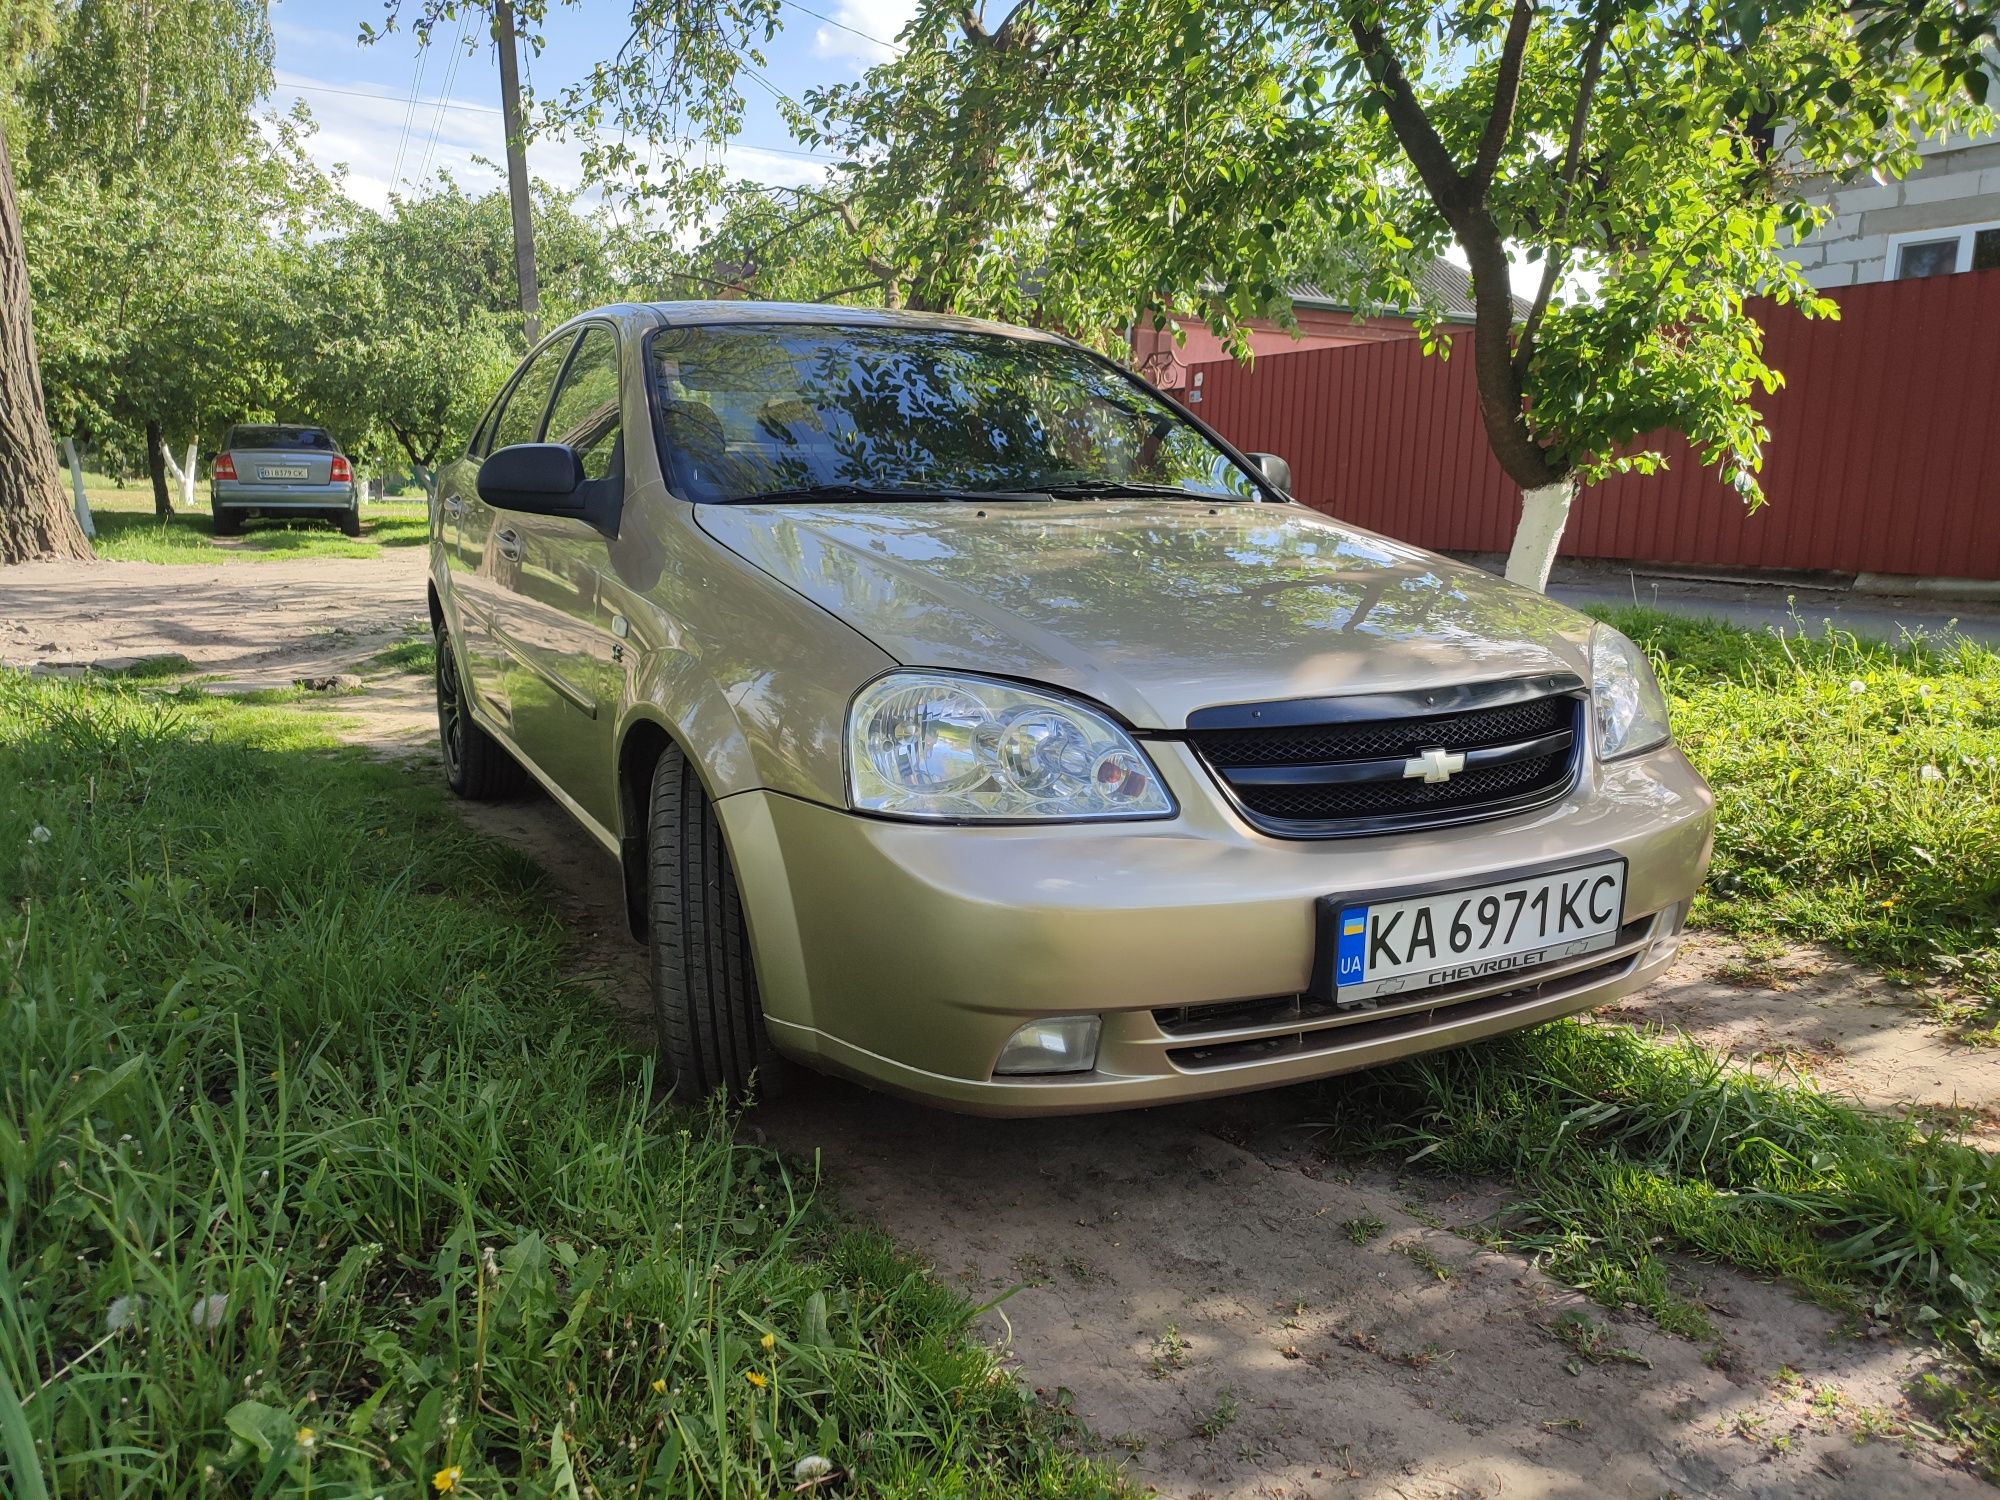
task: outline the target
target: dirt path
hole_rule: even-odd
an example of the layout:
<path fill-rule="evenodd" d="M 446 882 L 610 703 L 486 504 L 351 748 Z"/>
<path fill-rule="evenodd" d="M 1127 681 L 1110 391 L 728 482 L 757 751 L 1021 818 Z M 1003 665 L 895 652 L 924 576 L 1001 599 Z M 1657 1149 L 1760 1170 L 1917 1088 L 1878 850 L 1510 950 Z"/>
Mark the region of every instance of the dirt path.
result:
<path fill-rule="evenodd" d="M 378 559 L 326 559 L 207 565 L 30 563 L 0 568 L 0 666 L 50 670 L 123 667 L 146 657 L 179 654 L 204 673 L 218 674 L 243 688 L 287 685 L 297 676 L 345 671 L 396 641 L 408 627 L 425 625 L 425 556 L 419 548 L 385 549 Z"/>
<path fill-rule="evenodd" d="M 1072 1407 L 1137 1482 L 1183 1497 L 1716 1495 L 1862 1497 L 1991 1495 L 1934 1444 L 1901 1432 L 1905 1386 L 1931 1366 L 1923 1348 L 1893 1337 L 1857 1337 L 1781 1290 L 1708 1266 L 1683 1268 L 1724 1337 L 1714 1352 L 1585 1303 L 1517 1256 L 1483 1250 L 1459 1232 L 1505 1205 L 1498 1187 L 1452 1193 L 1429 1179 L 1344 1170 L 1313 1152 L 1306 1090 L 1084 1121 L 990 1122 L 951 1116 L 810 1078 L 788 1097 L 748 1113 L 743 1127 L 817 1168 L 849 1207 L 879 1223 L 981 1301 L 1015 1290 L 986 1320 L 1029 1384 Z M 0 642 L 20 623 L 75 661 L 175 649 L 213 672 L 293 676 L 303 660 L 337 667 L 366 658 L 421 610 L 421 572 L 402 580 L 378 563 L 138 570 L 144 598 L 122 595 L 122 569 L 0 571 Z M 1883 1104 L 1930 1095 L 1995 1070 L 1981 1053 L 1966 1066 L 1868 977 L 1843 966 L 1724 983 L 1745 970 L 1725 949 L 1702 943 L 1668 982 L 1619 1010 L 1620 1017 L 1684 1023 L 1748 1060 L 1761 1054 L 1839 1062 L 1841 1085 Z M 467 810 L 476 825 L 527 850 L 551 871 L 567 923 L 588 941 L 615 997 L 641 1018 L 647 1006 L 642 951 L 624 935 L 615 871 L 545 798 Z M 364 692 L 324 703 L 354 737 L 384 751 L 433 759 L 429 694 L 422 679 L 371 673 Z M 1988 1077 L 1978 1103 L 1990 1107 L 2000 1087 Z"/>

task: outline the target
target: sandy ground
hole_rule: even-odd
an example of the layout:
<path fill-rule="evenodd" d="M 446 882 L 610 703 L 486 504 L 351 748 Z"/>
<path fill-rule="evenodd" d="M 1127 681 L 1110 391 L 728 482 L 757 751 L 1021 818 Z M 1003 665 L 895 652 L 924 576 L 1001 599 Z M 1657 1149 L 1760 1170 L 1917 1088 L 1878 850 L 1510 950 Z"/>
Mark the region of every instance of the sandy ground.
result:
<path fill-rule="evenodd" d="M 785 1098 L 752 1110 L 743 1126 L 816 1170 L 850 1208 L 878 1222 L 978 1300 L 1005 1297 L 984 1322 L 1029 1384 L 1075 1411 L 1137 1483 L 1182 1497 L 1372 1496 L 1935 1496 L 1991 1494 L 1937 1445 L 1904 1430 L 1906 1386 L 1932 1366 L 1924 1348 L 1876 1329 L 1849 1329 L 1779 1289 L 1706 1265 L 1680 1269 L 1724 1336 L 1712 1350 L 1586 1303 L 1517 1255 L 1484 1250 L 1464 1233 L 1506 1208 L 1502 1189 L 1350 1168 L 1315 1151 L 1308 1091 L 1078 1121 L 975 1122 L 810 1077 Z M 176 650 L 205 670 L 259 685 L 364 661 L 422 613 L 422 561 L 384 560 L 204 569 L 129 565 L 0 569 L 0 660 L 73 664 Z M 1794 1067 L 1877 1105 L 1958 1103 L 1988 1126 L 2000 1089 L 1992 1054 L 1952 1047 L 1879 978 L 1808 951 L 1751 964 L 1732 945 L 1701 939 L 1665 982 L 1613 1011 L 1616 1017 L 1678 1027 L 1752 1065 Z M 467 811 L 480 828 L 529 850 L 551 871 L 568 924 L 588 941 L 615 996 L 638 1017 L 646 1008 L 642 951 L 624 935 L 615 869 L 542 797 Z M 325 701 L 349 735 L 386 753 L 434 759 L 428 684 L 376 672 L 362 692 Z M 1589 1317 L 1603 1334 L 1588 1359 L 1564 1335 L 1564 1315 Z M 1358 1244 L 1346 1226 L 1380 1220 L 1382 1231 Z"/>

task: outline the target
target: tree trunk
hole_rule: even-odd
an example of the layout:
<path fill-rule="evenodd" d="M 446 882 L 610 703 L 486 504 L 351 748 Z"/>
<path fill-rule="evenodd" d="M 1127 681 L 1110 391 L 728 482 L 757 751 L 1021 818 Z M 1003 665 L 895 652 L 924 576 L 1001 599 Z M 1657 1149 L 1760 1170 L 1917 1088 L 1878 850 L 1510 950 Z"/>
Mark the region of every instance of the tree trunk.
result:
<path fill-rule="evenodd" d="M 146 461 L 153 492 L 156 514 L 161 519 L 169 518 L 174 514 L 166 473 L 166 456 L 162 425 L 157 419 L 148 418 L 145 425 Z"/>
<path fill-rule="evenodd" d="M 28 275 L 4 126 L 0 126 L 0 565 L 41 556 L 88 560 L 94 555 L 62 490 L 41 389 Z"/>
<path fill-rule="evenodd" d="M 63 442 L 72 489 L 75 512 L 79 526 L 85 537 L 94 538 L 96 534 L 94 519 L 90 511 L 84 487 L 81 460 L 73 437 L 65 437 Z"/>
<path fill-rule="evenodd" d="M 190 441 L 184 464 L 176 461 L 171 450 L 163 446 L 163 459 L 169 474 L 177 486 L 179 495 L 179 508 L 184 511 L 191 510 L 194 502 L 194 494 L 198 472 L 198 441 Z"/>
<path fill-rule="evenodd" d="M 1504 575 L 1510 582 L 1545 593 L 1548 579 L 1578 486 L 1567 478 L 1522 490 L 1522 513 Z"/>

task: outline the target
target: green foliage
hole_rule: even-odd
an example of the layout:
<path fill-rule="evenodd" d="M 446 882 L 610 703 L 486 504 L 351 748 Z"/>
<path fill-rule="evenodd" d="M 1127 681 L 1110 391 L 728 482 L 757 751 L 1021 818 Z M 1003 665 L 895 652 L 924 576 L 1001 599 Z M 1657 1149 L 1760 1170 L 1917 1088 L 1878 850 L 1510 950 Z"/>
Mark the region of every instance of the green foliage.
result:
<path fill-rule="evenodd" d="M 1649 611 L 1621 610 L 1606 615 L 1655 655 L 1672 706 L 1676 739 L 1715 789 L 1719 805 L 1715 861 L 1696 915 L 1731 931 L 1829 941 L 1878 963 L 1949 981 L 1987 997 L 1988 1008 L 2000 1010 L 2000 655 L 1962 638 L 1883 645 L 1837 632 L 1756 632 Z"/>
<path fill-rule="evenodd" d="M 1421 271 L 1456 242 L 1483 283 L 1505 278 L 1504 247 L 1517 245 L 1544 270 L 1545 297 L 1522 309 L 1501 285 L 1483 285 L 1477 365 L 1497 457 L 1523 486 L 1659 464 L 1644 435 L 1676 427 L 1753 502 L 1764 434 L 1754 402 L 1777 382 L 1745 299 L 1764 294 L 1818 316 L 1830 312 L 1782 254 L 1820 215 L 1802 197 L 1815 174 L 1904 173 L 1924 132 L 1986 120 L 1957 87 L 1957 67 L 1915 50 L 1858 42 L 1836 0 L 1793 0 L 1771 7 L 1326 3 L 1253 4 L 1131 0 L 1084 8 L 1027 0 L 994 31 L 945 7 L 925 8 L 903 53 L 858 84 L 808 93 L 803 138 L 850 158 L 826 192 L 847 203 L 913 302 L 1113 334 L 1142 308 L 1163 324 L 1199 319 L 1240 346 L 1246 320 L 1287 313 L 1286 284 L 1309 278 L 1357 308 L 1412 312 L 1437 341 Z"/>
<path fill-rule="evenodd" d="M 1030 1400 L 965 1333 L 973 1309 L 878 1236 L 845 1229 L 771 1153 L 733 1141 L 726 1120 L 667 1107 L 616 1019 L 581 982 L 538 871 L 470 834 L 422 776 L 334 748 L 312 716 L 112 682 L 54 683 L 0 674 L 0 1377 L 0 1491 L 72 1495 L 425 1494 L 443 1470 L 468 1494 L 787 1493 L 805 1456 L 830 1459 L 845 1495 L 1083 1497 L 1112 1491 L 1103 1473 L 1057 1454 Z"/>

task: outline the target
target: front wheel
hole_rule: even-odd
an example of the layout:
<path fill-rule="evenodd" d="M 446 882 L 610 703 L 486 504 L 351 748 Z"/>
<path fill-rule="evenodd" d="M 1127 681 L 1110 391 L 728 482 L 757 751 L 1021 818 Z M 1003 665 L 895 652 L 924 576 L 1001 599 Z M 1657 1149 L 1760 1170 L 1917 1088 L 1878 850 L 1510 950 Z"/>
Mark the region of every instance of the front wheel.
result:
<path fill-rule="evenodd" d="M 526 773 L 503 747 L 472 720 L 449 633 L 440 625 L 434 635 L 436 697 L 441 747 L 447 783 L 454 793 L 469 800 L 497 800 L 517 794 L 525 787 Z"/>
<path fill-rule="evenodd" d="M 648 917 L 651 982 L 661 1051 L 684 1098 L 704 1098 L 718 1089 L 735 1098 L 747 1094 L 754 1075 L 760 1095 L 768 1098 L 782 1091 L 785 1067 L 765 1028 L 748 932 L 733 868 L 716 814 L 692 767 L 677 748 L 661 754 L 652 777 L 648 810 Z"/>

